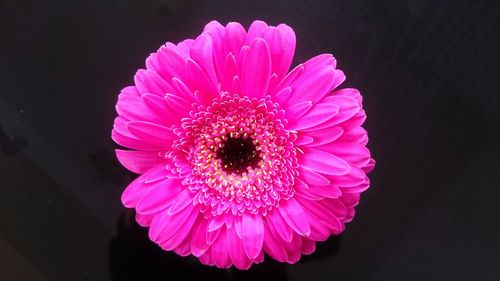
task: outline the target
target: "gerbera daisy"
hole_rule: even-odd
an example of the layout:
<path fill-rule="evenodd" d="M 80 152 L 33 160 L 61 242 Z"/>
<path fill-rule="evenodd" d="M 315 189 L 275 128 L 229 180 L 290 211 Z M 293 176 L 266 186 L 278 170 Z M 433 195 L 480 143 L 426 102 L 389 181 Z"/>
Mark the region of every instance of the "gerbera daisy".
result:
<path fill-rule="evenodd" d="M 233 265 L 242 270 L 264 260 L 264 253 L 281 262 L 296 263 L 302 254 L 311 254 L 315 249 L 315 242 L 343 232 L 345 223 L 351 221 L 361 193 L 370 186 L 366 174 L 375 166 L 367 147 L 367 133 L 361 126 L 366 118 L 360 93 L 355 89 L 336 89 L 345 79 L 344 73 L 336 68 L 336 61 L 332 55 L 322 53 L 289 71 L 295 48 L 295 34 L 288 25 L 269 26 L 263 21 L 254 21 L 247 31 L 238 23 L 232 22 L 224 26 L 213 20 L 196 39 L 188 39 L 177 44 L 167 43 L 146 59 L 146 69 L 139 70 L 134 78 L 134 85 L 124 88 L 120 93 L 116 107 L 118 114 L 111 136 L 115 142 L 132 150 L 116 150 L 117 158 L 126 168 L 141 175 L 127 187 L 122 196 L 122 203 L 129 208 L 135 208 L 137 223 L 149 228 L 149 238 L 167 251 L 173 251 L 182 256 L 194 255 L 204 264 L 227 268 Z"/>

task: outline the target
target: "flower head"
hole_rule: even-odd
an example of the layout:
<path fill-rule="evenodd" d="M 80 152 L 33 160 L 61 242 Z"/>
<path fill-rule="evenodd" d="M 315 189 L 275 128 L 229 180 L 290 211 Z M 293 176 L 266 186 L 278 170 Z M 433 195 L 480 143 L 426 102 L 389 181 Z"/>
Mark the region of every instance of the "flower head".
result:
<path fill-rule="evenodd" d="M 296 263 L 302 254 L 312 254 L 316 243 L 343 231 L 345 223 L 351 221 L 361 193 L 370 186 L 366 174 L 375 166 L 367 145 L 367 133 L 361 126 L 365 119 L 361 96 L 356 89 L 336 89 L 345 79 L 344 73 L 336 68 L 336 60 L 329 54 L 319 55 L 289 71 L 295 48 L 295 34 L 289 26 L 282 24 L 274 27 L 255 20 L 247 31 L 238 23 L 230 23 L 224 26 L 214 21 L 206 25 L 204 31 L 195 39 L 184 40 L 178 44 L 167 43 L 146 60 L 146 69 L 139 70 L 135 76 L 135 85 L 124 88 L 120 94 L 116 108 L 119 116 L 115 120 L 112 136 L 115 142 L 132 150 L 116 150 L 117 158 L 127 169 L 141 175 L 127 187 L 122 196 L 123 205 L 135 209 L 138 223 L 149 228 L 149 237 L 164 249 L 184 256 L 192 254 L 205 264 L 226 268 L 233 265 L 243 270 L 264 259 L 264 253 L 281 262 Z"/>

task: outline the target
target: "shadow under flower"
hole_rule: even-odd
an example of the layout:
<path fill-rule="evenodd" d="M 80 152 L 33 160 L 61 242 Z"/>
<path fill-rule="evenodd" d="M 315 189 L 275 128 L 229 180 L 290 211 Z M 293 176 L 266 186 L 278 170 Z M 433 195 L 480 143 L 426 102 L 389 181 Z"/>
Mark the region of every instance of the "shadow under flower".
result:
<path fill-rule="evenodd" d="M 194 256 L 182 257 L 172 252 L 165 251 L 149 240 L 147 228 L 143 228 L 136 223 L 134 218 L 135 214 L 133 210 L 126 210 L 121 214 L 118 225 L 116 236 L 112 238 L 110 245 L 110 268 L 111 280 L 115 281 L 138 280 L 144 281 L 155 280 L 196 280 L 200 279 L 207 280 L 216 280 L 220 281 L 229 280 L 288 280 L 286 272 L 287 265 L 274 261 L 268 256 L 262 264 L 254 265 L 248 270 L 244 271 L 233 268 L 229 269 L 221 269 L 201 264 Z"/>

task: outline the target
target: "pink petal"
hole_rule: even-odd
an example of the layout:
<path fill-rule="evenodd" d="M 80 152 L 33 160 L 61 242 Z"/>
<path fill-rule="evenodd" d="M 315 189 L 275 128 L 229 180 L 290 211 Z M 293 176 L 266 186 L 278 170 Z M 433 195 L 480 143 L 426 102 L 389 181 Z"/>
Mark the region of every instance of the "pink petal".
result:
<path fill-rule="evenodd" d="M 141 95 L 136 86 L 128 86 L 124 88 L 123 88 L 120 93 L 122 94 L 131 96 L 140 97 Z"/>
<path fill-rule="evenodd" d="M 172 86 L 174 90 L 175 95 L 168 93 L 164 96 L 168 96 L 170 95 L 170 99 L 174 99 L 171 96 L 175 96 L 180 103 L 184 106 L 186 106 L 195 101 L 195 97 L 193 92 L 183 81 L 176 77 L 172 78 Z M 185 80 L 189 81 L 189 77 Z M 171 100 L 167 99 L 167 103 Z"/>
<path fill-rule="evenodd" d="M 241 216 L 235 216 L 233 217 L 234 227 L 235 231 L 237 235 L 241 240 L 242 236 L 242 221 Z"/>
<path fill-rule="evenodd" d="M 191 254 L 191 250 L 190 248 L 191 244 L 191 240 L 189 234 L 188 237 L 186 237 L 182 243 L 172 250 L 175 252 L 175 253 L 183 257 L 185 257 Z"/>
<path fill-rule="evenodd" d="M 251 266 L 252 262 L 247 256 L 244 251 L 242 242 L 234 230 L 228 230 L 226 238 L 227 238 L 227 250 L 232 261 L 235 266 L 239 269 L 247 269 Z"/>
<path fill-rule="evenodd" d="M 274 90 L 280 81 L 276 73 L 272 73 L 269 84 L 268 88 L 268 92 L 269 94 L 274 92 Z"/>
<path fill-rule="evenodd" d="M 310 212 L 306 212 L 307 215 L 309 219 L 311 227 L 311 234 L 309 238 L 316 241 L 324 241 L 328 239 L 331 235 L 331 231 L 326 224 L 321 221 L 320 219 Z M 304 200 L 299 201 L 302 202 L 306 200 Z M 296 198 L 299 199 L 301 198 Z"/>
<path fill-rule="evenodd" d="M 119 116 L 115 119 L 112 135 L 112 139 L 117 143 L 123 146 L 130 148 L 139 150 L 152 151 L 162 151 L 164 147 L 161 145 L 154 144 L 146 142 L 138 138 L 131 133 L 127 127 L 128 120 L 123 117 Z"/>
<path fill-rule="evenodd" d="M 299 103 L 292 105 L 286 109 L 285 114 L 287 115 L 285 115 L 288 120 L 293 122 L 297 120 L 310 110 L 312 106 L 312 102 L 310 101 L 304 101 Z M 284 88 L 287 89 L 292 89 L 290 88 Z"/>
<path fill-rule="evenodd" d="M 257 37 L 250 46 L 244 64 L 242 75 L 241 86 L 243 94 L 251 98 L 260 98 L 266 95 L 270 77 L 271 75 L 271 60 L 269 47 L 263 39 Z"/>
<path fill-rule="evenodd" d="M 295 49 L 295 43 L 290 46 L 285 45 L 283 36 L 280 31 L 277 27 L 271 27 L 266 30 L 262 37 L 268 44 L 270 49 L 272 61 L 272 73 L 276 73 L 279 78 L 283 78 L 286 73 L 287 72 L 291 62 L 290 55 L 293 57 L 294 47 Z"/>
<path fill-rule="evenodd" d="M 365 191 L 366 190 L 370 187 L 370 181 L 368 177 L 365 177 L 365 180 L 360 184 L 356 186 L 346 187 L 342 188 L 342 192 L 345 194 L 352 193 L 360 193 Z"/>
<path fill-rule="evenodd" d="M 290 97 L 292 89 L 291 87 L 287 87 L 283 88 L 279 91 L 275 92 L 272 97 L 277 102 L 281 104 L 282 103 L 288 99 Z"/>
<path fill-rule="evenodd" d="M 158 95 L 163 95 L 171 88 L 165 80 L 158 75 L 155 71 L 151 70 L 146 70 L 140 69 L 136 74 L 134 78 L 136 86 L 138 90 L 141 94 L 146 94 L 146 93 Z"/>
<path fill-rule="evenodd" d="M 121 199 L 122 203 L 128 208 L 135 208 L 137 203 L 150 189 L 155 187 L 155 184 L 147 184 L 148 179 L 156 179 L 161 178 L 166 179 L 170 174 L 166 169 L 164 164 L 159 164 L 137 178 L 131 183 L 127 187 L 122 194 Z"/>
<path fill-rule="evenodd" d="M 279 31 L 282 43 L 280 63 L 276 65 L 275 71 L 278 75 L 278 80 L 285 76 L 292 63 L 295 52 L 295 33 L 291 27 L 285 24 L 281 24 L 276 27 Z M 274 53 L 278 53 L 273 50 L 279 49 L 273 45 L 271 45 L 271 49 Z M 277 59 L 273 58 L 273 64 L 276 64 Z"/>
<path fill-rule="evenodd" d="M 225 216 L 226 229 L 227 228 L 232 228 L 233 224 L 233 216 L 232 216 L 228 214 L 228 215 Z"/>
<path fill-rule="evenodd" d="M 173 134 L 172 130 L 166 127 L 157 124 L 141 121 L 129 121 L 127 125 L 128 130 L 136 137 L 146 142 L 157 145 L 167 148 L 173 141 L 177 136 Z"/>
<path fill-rule="evenodd" d="M 183 116 L 180 115 L 178 111 L 177 111 L 168 104 L 164 98 L 156 95 L 146 94 L 142 96 L 143 102 L 148 112 L 153 113 L 156 118 L 153 120 L 158 120 L 158 122 L 151 122 L 153 123 L 157 123 L 164 126 L 176 125 L 180 124 L 180 121 Z M 135 120 L 141 121 L 139 118 Z M 147 119 L 143 121 L 148 121 Z"/>
<path fill-rule="evenodd" d="M 342 218 L 346 216 L 348 212 L 348 209 L 345 204 L 344 201 L 352 195 L 350 194 L 343 194 L 343 196 L 338 199 L 327 199 L 319 201 L 317 203 L 328 209 L 333 214 L 338 218 Z M 358 201 L 354 201 L 354 205 L 356 205 Z"/>
<path fill-rule="evenodd" d="M 315 216 L 322 222 L 331 229 L 341 229 L 342 227 L 341 223 L 335 214 L 330 211 L 329 209 L 324 207 L 321 204 L 317 203 L 322 201 L 323 200 L 317 201 L 304 200 L 298 199 L 306 210 L 306 212 L 309 212 Z"/>
<path fill-rule="evenodd" d="M 195 40 L 191 39 L 185 39 L 177 44 L 176 47 L 177 47 L 176 50 L 185 58 L 189 57 L 190 53 L 190 51 L 193 45 Z M 165 44 L 168 46 L 169 44 L 170 43 Z"/>
<path fill-rule="evenodd" d="M 334 142 L 317 148 L 332 154 L 333 154 L 354 165 L 360 167 L 368 164 L 370 160 L 370 151 L 364 146 L 358 144 L 352 143 L 348 143 Z"/>
<path fill-rule="evenodd" d="M 315 192 L 310 191 L 310 185 L 307 184 L 299 178 L 296 178 L 295 184 L 294 187 L 296 191 L 296 196 L 298 196 L 304 198 L 308 200 L 317 200 L 324 199 L 324 195 L 320 195 Z"/>
<path fill-rule="evenodd" d="M 311 144 L 314 142 L 314 139 L 311 137 L 307 135 L 299 134 L 296 140 L 294 141 L 294 145 L 298 146 L 302 146 L 306 145 Z"/>
<path fill-rule="evenodd" d="M 364 166 L 362 168 L 365 173 L 369 173 L 370 172 L 374 169 L 375 165 L 375 160 L 371 158 L 369 162 Z"/>
<path fill-rule="evenodd" d="M 256 38 L 261 37 L 262 37 L 264 33 L 269 27 L 264 21 L 257 20 L 253 22 L 252 23 L 249 28 L 248 31 L 246 38 L 246 45 L 251 45 Z"/>
<path fill-rule="evenodd" d="M 137 204 L 136 211 L 141 214 L 151 214 L 156 213 L 165 209 L 171 206 L 176 197 L 182 192 L 183 188 L 180 181 L 177 179 L 169 179 L 162 182 L 146 193 Z"/>
<path fill-rule="evenodd" d="M 332 67 L 325 67 L 313 72 L 315 73 L 306 72 L 300 77 L 290 86 L 293 89 L 292 94 L 285 104 L 288 105 L 294 104 L 303 101 L 311 101 L 315 103 L 320 100 L 330 92 L 333 88 L 334 83 L 335 79 L 335 69 Z"/>
<path fill-rule="evenodd" d="M 217 86 L 217 81 L 215 72 L 214 61 L 214 52 L 212 38 L 209 34 L 201 34 L 193 43 L 190 49 L 190 55 L 193 60 L 202 68 L 207 77 L 210 84 L 209 84 L 212 89 L 216 90 Z"/>
<path fill-rule="evenodd" d="M 218 229 L 211 231 L 212 232 L 208 231 L 206 233 L 206 242 L 208 245 L 212 245 L 217 239 L 220 233 L 222 228 L 218 228 Z"/>
<path fill-rule="evenodd" d="M 356 114 L 349 119 L 345 121 L 340 124 L 344 129 L 349 128 L 357 127 L 362 125 L 366 119 L 366 115 L 363 109 L 360 109 Z"/>
<path fill-rule="evenodd" d="M 191 110 L 189 101 L 181 97 L 171 94 L 166 94 L 164 98 L 170 107 L 173 108 L 178 111 L 178 114 L 182 114 L 184 118 L 185 117 L 188 116 L 189 111 Z"/>
<path fill-rule="evenodd" d="M 342 95 L 351 97 L 355 99 L 358 103 L 359 107 L 362 107 L 362 97 L 359 91 L 359 90 L 352 88 L 346 88 L 338 90 L 337 90 L 332 93 L 332 95 Z"/>
<path fill-rule="evenodd" d="M 337 187 L 352 187 L 357 186 L 361 184 L 365 181 L 366 176 L 365 172 L 361 169 L 355 166 L 351 166 L 351 168 L 348 174 L 336 177 L 334 182 L 333 185 Z"/>
<path fill-rule="evenodd" d="M 153 214 L 149 215 L 143 215 L 136 213 L 135 218 L 138 224 L 143 227 L 149 227 L 154 216 Z"/>
<path fill-rule="evenodd" d="M 341 84 L 345 81 L 345 75 L 343 71 L 339 69 L 335 69 L 335 76 L 332 87 L 332 90 L 336 89 Z"/>
<path fill-rule="evenodd" d="M 327 198 L 339 198 L 343 193 L 338 187 L 331 185 L 333 186 L 318 186 L 310 185 L 309 188 L 310 192 L 317 193 L 315 194 L 320 194 Z"/>
<path fill-rule="evenodd" d="M 249 259 L 254 259 L 258 256 L 262 249 L 264 237 L 264 232 L 263 221 L 261 215 L 251 215 L 243 212 L 242 220 L 241 231 L 243 246 L 246 253 Z"/>
<path fill-rule="evenodd" d="M 273 234 L 269 229 L 268 226 L 265 226 L 265 237 L 263 247 L 266 253 L 276 260 L 282 262 L 286 262 L 288 258 L 285 250 L 281 244 L 281 243 Z M 290 240 L 291 242 L 291 237 Z"/>
<path fill-rule="evenodd" d="M 314 185 L 323 186 L 330 185 L 330 180 L 324 176 L 306 167 L 305 167 L 300 166 L 298 170 L 300 179 L 304 181 L 305 183 Z"/>
<path fill-rule="evenodd" d="M 190 205 L 193 205 L 193 195 L 192 193 L 189 189 L 185 188 L 184 189 L 175 200 L 175 201 L 172 206 L 169 210 L 169 214 L 172 215 L 183 210 L 185 208 Z"/>
<path fill-rule="evenodd" d="M 215 265 L 219 267 L 220 268 L 227 268 L 231 266 L 231 259 L 227 250 L 227 236 L 228 236 L 227 232 L 231 230 L 222 229 L 221 234 L 220 234 L 218 239 L 216 240 L 212 246 L 212 258 L 214 261 Z"/>
<path fill-rule="evenodd" d="M 359 118 L 358 119 L 358 114 L 360 114 L 361 111 L 350 119 L 345 121 L 346 122 L 339 123 L 338 119 L 336 118 L 335 117 L 321 124 L 317 125 L 310 129 L 311 130 L 318 130 L 316 131 L 328 130 L 333 127 L 338 126 L 343 128 L 344 129 L 351 128 L 354 126 L 360 126 L 364 121 L 363 116 L 359 116 Z M 338 112 L 337 115 L 339 114 Z"/>
<path fill-rule="evenodd" d="M 335 117 L 338 112 L 339 108 L 338 106 L 332 103 L 318 103 L 313 105 L 311 109 L 305 114 L 299 118 L 290 121 L 285 127 L 290 130 L 294 130 L 298 131 L 307 129 L 312 128 L 320 124 L 322 124 L 331 119 Z"/>
<path fill-rule="evenodd" d="M 191 246 L 191 250 L 194 256 L 198 257 L 204 254 L 205 252 L 209 247 L 209 246 L 206 241 L 206 237 L 208 222 L 208 220 L 203 218 L 204 217 L 200 216 L 197 223 L 195 223 L 195 224 L 192 231 Z"/>
<path fill-rule="evenodd" d="M 160 124 L 164 124 L 164 119 L 155 112 L 150 110 L 144 103 L 141 97 L 136 98 L 135 96 L 133 101 L 129 98 L 125 98 L 121 94 L 115 107 L 118 114 L 122 117 L 130 121 L 143 121 L 155 123 Z M 146 95 L 158 97 L 157 96 L 150 94 Z"/>
<path fill-rule="evenodd" d="M 116 106 L 117 112 L 122 106 L 122 108 L 129 104 L 139 104 L 142 102 L 141 95 L 137 96 L 128 94 L 121 92 L 118 96 L 118 101 Z M 128 119 L 132 119 L 125 116 L 123 117 L 126 117 Z M 117 113 L 121 114 L 120 112 Z"/>
<path fill-rule="evenodd" d="M 185 76 L 185 71 L 184 64 L 185 64 L 183 56 L 171 46 L 167 47 L 163 47 L 158 50 L 157 55 L 157 71 L 162 77 L 168 81 L 173 77 L 184 78 Z"/>
<path fill-rule="evenodd" d="M 308 189 L 297 188 L 297 195 L 310 200 L 318 200 L 326 198 L 338 198 L 342 195 L 342 191 L 337 187 L 332 185 L 330 186 L 320 186 L 310 185 L 309 184 Z"/>
<path fill-rule="evenodd" d="M 116 149 L 115 152 L 118 159 L 121 164 L 126 168 L 131 171 L 135 173 L 142 174 L 144 173 L 154 166 L 160 163 L 165 161 L 165 159 L 161 157 L 158 152 L 144 151 L 136 151 L 124 150 Z"/>
<path fill-rule="evenodd" d="M 226 55 L 224 51 L 224 45 L 225 27 L 220 24 L 219 22 L 215 21 L 211 21 L 205 26 L 204 31 L 206 33 L 211 37 L 212 43 L 213 60 L 217 76 L 219 81 L 222 81 L 221 77 L 223 77 L 222 72 L 223 74 L 223 65 Z"/>
<path fill-rule="evenodd" d="M 226 56 L 226 57 L 224 61 L 224 67 L 222 71 L 221 69 L 221 75 L 222 89 L 223 89 L 230 92 L 235 92 L 237 87 L 233 87 L 233 81 L 234 77 L 238 75 L 238 66 L 235 58 L 233 54 L 231 53 Z"/>
<path fill-rule="evenodd" d="M 166 81 L 169 81 L 171 77 L 170 76 L 170 75 L 163 70 L 159 63 L 158 58 L 158 54 L 156 53 L 151 53 L 146 60 L 145 65 L 146 63 L 146 69 L 149 70 L 155 71 L 156 73 Z"/>
<path fill-rule="evenodd" d="M 305 70 L 308 72 L 314 72 L 314 71 L 327 66 L 332 66 L 334 69 L 336 66 L 336 59 L 330 54 L 320 54 L 310 59 L 304 63 Z"/>
<path fill-rule="evenodd" d="M 322 102 L 331 103 L 336 105 L 339 107 L 339 111 L 335 118 L 336 123 L 334 124 L 339 124 L 353 117 L 357 113 L 361 110 L 361 109 L 358 103 L 354 98 L 347 96 L 336 95 L 332 95 L 325 98 Z"/>
<path fill-rule="evenodd" d="M 350 142 L 357 143 L 361 145 L 366 146 L 368 139 L 367 131 L 363 128 L 358 126 L 359 127 L 351 127 L 345 128 L 345 130 L 341 137 L 337 140 L 340 142 Z"/>
<path fill-rule="evenodd" d="M 287 84 L 281 83 L 278 87 L 290 86 L 293 90 L 290 99 L 283 102 L 288 105 L 289 105 L 304 101 L 311 100 L 313 104 L 319 101 L 345 80 L 345 76 L 342 71 L 335 69 L 335 59 L 330 55 L 321 55 L 307 61 L 303 66 L 304 67 L 303 74 L 292 82 L 291 83 L 287 81 Z"/>
<path fill-rule="evenodd" d="M 302 239 L 302 247 L 301 249 L 302 253 L 307 255 L 312 254 L 315 250 L 315 241 L 312 240 L 304 237 Z"/>
<path fill-rule="evenodd" d="M 289 243 L 284 244 L 285 251 L 287 252 L 287 256 L 288 258 L 287 262 L 291 264 L 293 264 L 299 261 L 301 256 L 302 238 L 303 237 L 296 233 L 294 233 L 292 241 Z"/>
<path fill-rule="evenodd" d="M 123 117 L 129 120 L 147 121 L 151 121 L 162 122 L 162 115 L 155 112 L 151 112 L 143 103 L 143 98 L 142 100 L 141 95 L 137 90 L 135 86 L 133 87 L 127 87 L 123 89 L 120 93 L 118 97 L 118 101 L 116 105 L 116 109 L 119 114 Z M 159 97 L 155 95 L 147 94 L 150 96 Z"/>
<path fill-rule="evenodd" d="M 346 196 L 342 196 L 341 200 L 344 204 L 344 206 L 351 207 L 357 206 L 358 202 L 359 204 L 360 194 L 346 194 Z M 337 200 L 336 200 L 332 200 L 330 201 L 337 202 Z"/>
<path fill-rule="evenodd" d="M 188 238 L 191 233 L 194 223 L 200 214 L 198 208 L 195 208 L 185 219 L 180 226 L 176 231 L 174 235 L 167 239 L 162 241 L 155 241 L 165 250 L 169 251 L 179 246 L 184 240 Z"/>
<path fill-rule="evenodd" d="M 224 225 L 226 221 L 225 217 L 227 216 L 223 215 L 220 215 L 218 216 L 213 216 L 210 220 L 209 218 L 210 222 L 208 228 L 209 233 L 218 229 Z"/>
<path fill-rule="evenodd" d="M 230 52 L 237 57 L 239 55 L 240 51 L 244 44 L 246 37 L 246 32 L 242 25 L 235 22 L 231 22 L 226 25 L 224 41 L 225 51 L 226 54 Z"/>
<path fill-rule="evenodd" d="M 215 264 L 213 259 L 212 256 L 212 248 L 208 248 L 203 255 L 199 256 L 199 259 L 202 264 L 213 266 Z"/>
<path fill-rule="evenodd" d="M 341 137 L 344 131 L 341 127 L 332 127 L 325 130 L 301 131 L 299 135 L 303 135 L 311 137 L 315 140 L 311 143 L 306 145 L 306 146 L 313 147 L 318 147 L 332 142 L 336 140 Z"/>
<path fill-rule="evenodd" d="M 286 101 L 285 97 L 279 98 L 276 97 L 278 93 L 284 89 L 284 88 L 291 87 L 292 84 L 299 78 L 303 75 L 304 71 L 304 66 L 305 65 L 301 64 L 297 66 L 284 77 L 274 90 L 272 95 L 275 100 L 280 103 L 284 103 Z"/>
<path fill-rule="evenodd" d="M 162 150 L 161 146 L 152 145 L 144 142 L 138 139 L 125 136 L 121 134 L 115 129 L 113 129 L 111 136 L 114 142 L 115 142 L 120 145 L 128 148 L 137 149 L 148 151 L 158 151 Z"/>
<path fill-rule="evenodd" d="M 184 223 L 191 215 L 194 212 L 198 212 L 198 211 L 193 204 L 189 204 L 186 208 L 174 214 L 170 214 L 168 209 L 165 210 L 157 214 L 154 218 L 151 224 L 149 231 L 149 236 L 152 241 L 159 242 L 165 241 L 177 233 Z"/>
<path fill-rule="evenodd" d="M 273 73 L 277 73 L 278 79 L 281 79 L 285 76 L 289 69 L 292 62 L 293 58 L 295 52 L 296 40 L 295 34 L 292 28 L 285 24 L 279 24 L 276 28 L 272 28 L 266 31 L 263 38 L 267 41 L 270 47 L 273 64 Z"/>
<path fill-rule="evenodd" d="M 195 61 L 191 59 L 186 59 L 186 71 L 188 75 L 191 87 L 191 88 L 201 92 L 203 97 L 201 100 L 204 104 L 209 105 L 211 104 L 213 98 L 218 96 L 216 85 L 214 81 L 212 81 Z"/>
<path fill-rule="evenodd" d="M 305 214 L 303 209 L 300 205 L 294 198 L 290 198 L 285 202 L 282 203 L 278 209 L 280 214 L 290 227 L 297 233 L 304 236 L 308 236 L 310 233 L 310 227 L 307 216 Z"/>
<path fill-rule="evenodd" d="M 261 251 L 257 257 L 252 261 L 256 264 L 258 264 L 264 261 L 264 251 Z"/>
<path fill-rule="evenodd" d="M 276 209 L 272 211 L 266 216 L 266 220 L 268 224 L 270 229 L 275 231 L 284 241 L 289 242 L 292 240 L 293 233 L 291 228 L 284 220 L 277 210 Z"/>
<path fill-rule="evenodd" d="M 325 196 L 324 194 L 320 194 L 316 192 L 314 192 L 308 189 L 302 189 L 298 190 L 297 188 L 296 192 L 296 196 L 301 197 L 308 200 L 320 200 L 325 198 Z"/>
<path fill-rule="evenodd" d="M 350 172 L 350 165 L 340 158 L 335 155 L 320 149 L 312 148 L 303 148 L 304 153 L 299 161 L 300 165 L 311 170 L 321 173 L 331 175 L 344 175 Z"/>

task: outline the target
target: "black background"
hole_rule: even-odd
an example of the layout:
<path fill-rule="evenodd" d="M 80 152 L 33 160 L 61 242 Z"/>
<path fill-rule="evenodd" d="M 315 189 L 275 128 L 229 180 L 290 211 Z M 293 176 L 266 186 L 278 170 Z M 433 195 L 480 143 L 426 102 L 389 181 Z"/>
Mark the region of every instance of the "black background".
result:
<path fill-rule="evenodd" d="M 500 58 L 499 30 L 500 6 L 496 1 L 267 1 L 139 1 L 0 1 L 0 280 L 212 280 L 500 280 L 499 214 L 498 209 L 500 174 L 499 168 Z M 321 53 L 333 53 L 348 77 L 346 85 L 361 89 L 368 118 L 365 125 L 370 135 L 369 146 L 378 164 L 371 176 L 373 187 L 363 195 L 355 220 L 348 225 L 344 234 L 319 244 L 315 253 L 293 266 L 267 261 L 249 271 L 221 270 L 200 265 L 195 259 L 178 257 L 160 250 L 148 240 L 146 232 L 133 222 L 133 213 L 122 206 L 119 199 L 121 191 L 134 177 L 116 162 L 110 137 L 117 94 L 121 88 L 132 83 L 135 70 L 144 66 L 144 59 L 166 41 L 175 42 L 198 35 L 206 22 L 214 18 L 221 22 L 238 21 L 247 27 L 253 19 L 262 19 L 271 24 L 287 23 L 295 29 L 298 38 L 295 64 Z"/>

